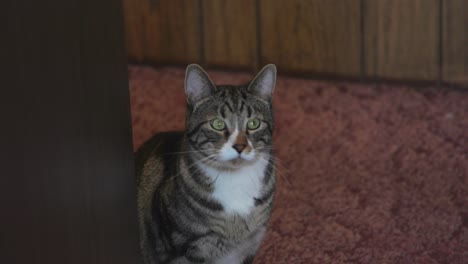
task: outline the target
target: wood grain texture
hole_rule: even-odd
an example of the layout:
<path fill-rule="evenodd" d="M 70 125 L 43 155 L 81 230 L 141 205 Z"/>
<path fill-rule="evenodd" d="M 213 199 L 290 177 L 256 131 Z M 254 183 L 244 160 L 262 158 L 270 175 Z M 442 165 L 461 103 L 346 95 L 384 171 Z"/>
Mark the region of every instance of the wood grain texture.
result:
<path fill-rule="evenodd" d="M 145 16 L 143 16 L 143 10 L 141 10 L 141 7 L 146 0 L 123 0 L 124 13 L 125 23 L 126 45 L 128 57 L 132 60 L 137 61 L 143 61 L 145 58 L 145 53 L 144 49 L 146 45 L 144 41 L 145 31 Z"/>
<path fill-rule="evenodd" d="M 127 71 L 121 2 L 112 0 L 72 0 L 68 1 L 56 0 L 28 1 L 4 0 L 0 13 L 9 23 L 0 23 L 3 40 L 0 55 L 2 62 L 0 69 L 3 89 L 0 98 L 0 116 L 4 129 L 0 129 L 0 161 L 1 165 L 0 190 L 1 225 L 0 238 L 0 263 L 31 264 L 97 264 L 108 263 L 119 264 L 138 263 L 138 237 L 136 213 L 136 190 L 134 174 Z"/>
<path fill-rule="evenodd" d="M 249 0 L 203 0 L 204 26 L 204 43 L 205 63 L 209 66 L 216 66 L 253 69 L 257 68 L 257 41 L 256 18 L 256 6 L 255 1 Z"/>
<path fill-rule="evenodd" d="M 200 36 L 199 5 L 198 1 L 188 0 L 124 0 L 127 9 L 125 13 L 126 18 L 127 44 L 129 51 L 130 59 L 144 60 L 159 64 L 167 63 L 174 64 L 184 64 L 200 61 Z"/>
<path fill-rule="evenodd" d="M 439 75 L 438 57 L 439 39 L 439 11 L 438 0 L 364 0 L 365 9 L 364 13 L 365 61 L 365 68 L 366 76 L 373 78 L 377 77 L 384 78 L 418 80 L 437 80 Z"/>
<path fill-rule="evenodd" d="M 309 72 L 348 76 L 360 76 L 360 0 L 343 1 L 339 0 L 296 0 L 292 1 L 272 0 L 261 0 L 261 27 L 262 59 L 263 63 L 276 63 L 281 71 L 296 72 Z"/>
<path fill-rule="evenodd" d="M 443 51 L 442 56 L 443 60 L 442 65 L 442 77 L 444 81 L 468 85 L 468 0 L 443 0 L 443 19 L 442 23 L 443 27 Z"/>

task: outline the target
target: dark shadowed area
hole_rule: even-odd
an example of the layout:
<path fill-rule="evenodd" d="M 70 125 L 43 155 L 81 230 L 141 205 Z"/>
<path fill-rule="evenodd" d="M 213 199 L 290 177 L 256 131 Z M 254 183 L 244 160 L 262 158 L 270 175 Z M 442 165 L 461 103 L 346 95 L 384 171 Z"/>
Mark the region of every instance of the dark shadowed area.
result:
<path fill-rule="evenodd" d="M 281 161 L 278 165 L 278 182 L 275 207 L 267 236 L 254 263 L 412 263 L 444 263 L 459 264 L 468 263 L 468 91 L 402 86 L 339 83 L 287 78 L 279 76 L 274 101 L 276 126 L 275 143 L 277 156 Z M 155 132 L 182 129 L 185 121 L 184 70 L 177 68 L 156 68 L 129 66 L 134 145 L 135 150 Z M 249 74 L 210 71 L 210 76 L 216 84 L 238 84 L 248 82 L 253 76 Z"/>

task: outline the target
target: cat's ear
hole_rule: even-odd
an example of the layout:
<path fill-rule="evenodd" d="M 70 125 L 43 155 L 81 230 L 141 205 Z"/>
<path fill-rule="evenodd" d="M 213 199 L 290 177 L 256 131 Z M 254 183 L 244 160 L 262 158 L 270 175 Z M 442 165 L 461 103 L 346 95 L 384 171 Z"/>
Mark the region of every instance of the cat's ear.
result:
<path fill-rule="evenodd" d="M 194 105 L 198 102 L 208 97 L 215 91 L 216 87 L 210 79 L 207 74 L 199 65 L 195 64 L 191 64 L 186 68 L 185 83 L 185 90 L 187 101 L 190 105 Z"/>
<path fill-rule="evenodd" d="M 276 66 L 273 64 L 268 64 L 261 70 L 250 84 L 249 83 L 248 91 L 261 98 L 267 101 L 271 101 L 273 92 L 275 87 L 276 79 Z"/>

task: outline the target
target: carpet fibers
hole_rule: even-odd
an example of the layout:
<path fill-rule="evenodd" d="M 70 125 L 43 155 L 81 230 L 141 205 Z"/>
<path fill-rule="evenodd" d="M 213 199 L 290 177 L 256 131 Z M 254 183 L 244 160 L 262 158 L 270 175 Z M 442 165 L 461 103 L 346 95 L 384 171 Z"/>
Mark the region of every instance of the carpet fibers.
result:
<path fill-rule="evenodd" d="M 429 87 L 418 89 L 406 86 L 355 84 L 286 78 L 279 76 L 274 97 L 276 126 L 275 143 L 277 156 L 281 161 L 278 165 L 278 184 L 275 205 L 268 233 L 254 263 L 353 263 L 468 264 L 468 91 L 438 89 Z M 181 130 L 184 126 L 185 100 L 183 88 L 184 70 L 176 68 L 154 68 L 139 66 L 129 66 L 133 129 L 135 150 L 154 133 L 169 130 Z M 210 75 L 216 84 L 242 84 L 253 78 L 250 74 L 210 71 Z"/>

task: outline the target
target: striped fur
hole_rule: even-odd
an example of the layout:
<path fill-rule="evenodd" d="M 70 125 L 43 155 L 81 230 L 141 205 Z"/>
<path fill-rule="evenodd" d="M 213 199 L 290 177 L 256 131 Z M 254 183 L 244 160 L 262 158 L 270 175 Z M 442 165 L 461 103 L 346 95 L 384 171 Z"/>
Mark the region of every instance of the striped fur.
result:
<path fill-rule="evenodd" d="M 273 65 L 266 66 L 248 86 L 214 86 L 200 66 L 190 65 L 187 70 L 186 83 L 187 104 L 186 131 L 159 133 L 142 146 L 136 154 L 136 172 L 138 179 L 138 201 L 142 263 L 146 264 L 163 263 L 251 263 L 263 237 L 272 208 L 275 186 L 274 159 L 272 151 L 272 134 L 274 126 L 271 99 L 277 71 Z M 219 132 L 211 127 L 210 121 L 217 118 L 222 119 L 227 126 Z M 261 120 L 259 129 L 252 130 L 247 128 L 247 122 L 253 118 Z"/>

